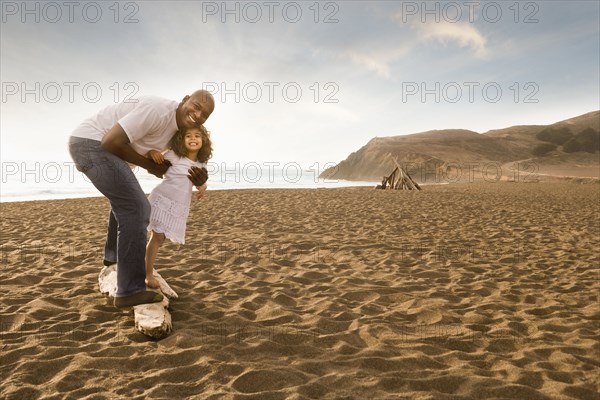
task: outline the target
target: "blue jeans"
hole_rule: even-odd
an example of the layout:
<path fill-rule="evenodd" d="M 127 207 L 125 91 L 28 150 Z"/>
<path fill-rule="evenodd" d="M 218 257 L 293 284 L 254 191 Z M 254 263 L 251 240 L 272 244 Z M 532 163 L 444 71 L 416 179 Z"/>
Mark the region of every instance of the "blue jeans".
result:
<path fill-rule="evenodd" d="M 109 214 L 107 234 L 104 259 L 111 262 L 117 262 L 117 297 L 128 296 L 146 290 L 145 279 L 145 252 L 150 210 L 150 205 L 137 179 L 126 161 L 103 149 L 99 141 L 83 138 L 71 137 L 69 141 L 69 150 L 78 170 L 85 174 L 97 189 L 109 200 L 111 207 Z"/>

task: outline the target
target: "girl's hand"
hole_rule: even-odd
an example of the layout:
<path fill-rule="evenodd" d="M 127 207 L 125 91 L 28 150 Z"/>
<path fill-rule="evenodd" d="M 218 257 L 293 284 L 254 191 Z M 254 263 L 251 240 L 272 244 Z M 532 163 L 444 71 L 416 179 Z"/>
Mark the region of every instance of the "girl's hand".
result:
<path fill-rule="evenodd" d="M 154 150 L 149 150 L 147 154 L 149 158 L 151 158 L 154 162 L 158 164 L 162 164 L 164 161 L 165 160 L 163 155 L 161 152 Z"/>
<path fill-rule="evenodd" d="M 197 186 L 196 188 L 198 191 L 196 195 L 196 199 L 199 200 L 203 198 L 206 191 L 207 187 L 206 183 L 201 186 Z"/>

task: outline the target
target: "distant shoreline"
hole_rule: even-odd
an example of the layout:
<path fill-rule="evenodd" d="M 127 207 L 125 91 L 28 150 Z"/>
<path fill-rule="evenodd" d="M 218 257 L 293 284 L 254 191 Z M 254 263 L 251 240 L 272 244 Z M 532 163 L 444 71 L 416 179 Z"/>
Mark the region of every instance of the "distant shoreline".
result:
<path fill-rule="evenodd" d="M 505 180 L 501 180 L 494 182 L 479 181 L 469 182 L 464 181 L 458 182 L 428 182 L 424 183 L 418 182 L 422 188 L 450 185 L 452 186 L 481 185 L 514 184 L 514 183 L 523 184 L 571 184 L 575 185 L 580 184 L 600 184 L 600 178 L 586 178 L 571 176 L 554 176 L 544 175 L 545 179 L 529 182 L 517 182 Z M 362 181 L 342 181 L 349 184 L 342 186 L 319 187 L 240 187 L 207 189 L 211 192 L 248 191 L 265 191 L 279 190 L 292 191 L 315 190 L 356 189 L 370 188 L 375 189 L 380 182 L 361 182 L 365 184 L 354 184 Z M 104 198 L 99 192 L 80 196 L 71 197 L 49 198 L 33 198 L 24 200 L 22 199 L 11 198 L 8 200 L 0 198 L 0 204 L 28 203 L 69 200 L 90 199 Z M 148 195 L 150 191 L 144 191 Z"/>

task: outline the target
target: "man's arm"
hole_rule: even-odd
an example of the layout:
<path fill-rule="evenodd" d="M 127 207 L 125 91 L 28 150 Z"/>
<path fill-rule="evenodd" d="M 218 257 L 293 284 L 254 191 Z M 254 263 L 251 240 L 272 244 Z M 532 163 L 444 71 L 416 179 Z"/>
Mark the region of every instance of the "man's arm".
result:
<path fill-rule="evenodd" d="M 101 142 L 102 148 L 128 162 L 139 166 L 145 169 L 150 173 L 161 178 L 171 164 L 167 160 L 162 164 L 157 164 L 151 159 L 145 157 L 137 153 L 129 144 L 129 139 L 122 127 L 117 123 L 106 133 Z"/>

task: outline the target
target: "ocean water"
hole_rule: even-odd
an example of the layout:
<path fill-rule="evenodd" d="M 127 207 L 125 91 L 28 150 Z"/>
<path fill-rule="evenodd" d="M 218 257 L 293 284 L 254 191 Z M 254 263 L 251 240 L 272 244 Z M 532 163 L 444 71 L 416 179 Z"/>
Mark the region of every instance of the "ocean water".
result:
<path fill-rule="evenodd" d="M 102 196 L 85 175 L 76 170 L 73 162 L 3 161 L 0 188 L 0 202 L 7 202 L 93 197 Z M 238 163 L 229 165 L 209 163 L 208 168 L 209 173 L 208 190 L 238 189 L 301 188 L 330 188 L 354 186 L 376 186 L 376 182 L 366 182 L 318 179 L 320 171 L 313 169 L 305 169 L 296 163 L 270 163 L 264 164 L 254 163 L 242 164 Z M 143 169 L 136 167 L 134 172 L 143 190 L 148 194 L 161 180 L 149 174 Z"/>

